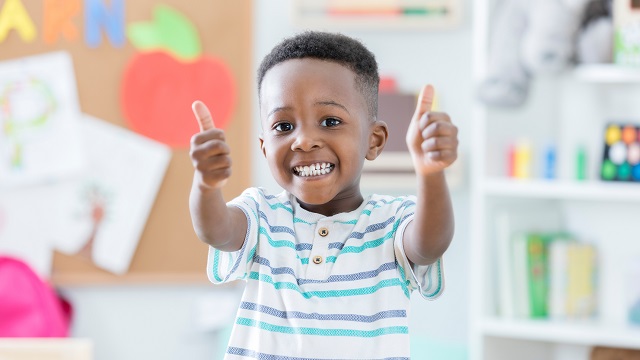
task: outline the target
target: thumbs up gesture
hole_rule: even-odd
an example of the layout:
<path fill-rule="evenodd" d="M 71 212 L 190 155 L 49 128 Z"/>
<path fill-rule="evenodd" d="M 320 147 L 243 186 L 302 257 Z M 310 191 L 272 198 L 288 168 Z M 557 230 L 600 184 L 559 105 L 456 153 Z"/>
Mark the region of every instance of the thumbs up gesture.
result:
<path fill-rule="evenodd" d="M 436 112 L 431 112 L 434 96 L 434 89 L 431 85 L 427 85 L 422 90 L 419 96 L 417 106 L 406 135 L 406 142 L 412 157 L 415 170 L 417 175 L 429 175 L 443 170 L 454 162 L 457 157 L 458 138 L 457 140 L 458 128 L 452 124 L 450 117 L 446 113 Z"/>
<path fill-rule="evenodd" d="M 193 164 L 196 170 L 196 180 L 201 187 L 209 189 L 214 189 L 221 188 L 227 181 L 231 174 L 231 166 L 230 149 L 225 140 L 225 134 L 223 130 L 216 128 L 208 108 L 200 101 L 195 101 L 192 105 L 192 109 L 200 128 L 200 132 L 192 136 L 191 141 L 190 156 Z"/>

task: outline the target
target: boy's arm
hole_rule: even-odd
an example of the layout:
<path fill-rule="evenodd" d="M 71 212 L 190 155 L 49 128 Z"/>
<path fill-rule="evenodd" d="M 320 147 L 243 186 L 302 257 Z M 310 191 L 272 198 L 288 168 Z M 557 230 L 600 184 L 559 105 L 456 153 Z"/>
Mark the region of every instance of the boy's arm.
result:
<path fill-rule="evenodd" d="M 432 85 L 427 85 L 422 90 L 419 97 L 417 107 L 407 133 L 406 141 L 411 154 L 418 181 L 416 211 L 414 217 L 405 230 L 403 237 L 403 243 L 406 255 L 411 262 L 418 265 L 427 265 L 433 263 L 444 254 L 452 239 L 454 231 L 454 219 L 451 201 L 443 170 L 453 163 L 457 157 L 458 142 L 457 138 L 458 130 L 456 126 L 452 124 L 448 115 L 444 113 L 430 112 L 433 101 L 434 91 Z"/>
<path fill-rule="evenodd" d="M 204 242 L 222 251 L 235 251 L 241 248 L 245 239 L 248 224 L 244 212 L 236 207 L 227 205 L 222 196 L 221 188 L 227 181 L 231 173 L 230 149 L 225 140 L 224 130 L 215 128 L 210 112 L 202 102 L 197 101 L 193 103 L 192 108 L 200 127 L 200 133 L 194 135 L 191 140 L 190 155 L 195 168 L 195 172 L 189 200 L 192 222 L 197 236 Z"/>

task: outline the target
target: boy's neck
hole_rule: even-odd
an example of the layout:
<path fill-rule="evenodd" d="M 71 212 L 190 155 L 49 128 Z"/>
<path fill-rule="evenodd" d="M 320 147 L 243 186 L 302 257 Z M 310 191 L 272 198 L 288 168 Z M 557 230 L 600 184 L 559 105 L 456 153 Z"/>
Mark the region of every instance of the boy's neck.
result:
<path fill-rule="evenodd" d="M 329 217 L 341 213 L 346 213 L 355 210 L 361 206 L 364 199 L 358 188 L 357 193 L 351 194 L 348 196 L 337 196 L 329 202 L 322 204 L 307 204 L 297 198 L 295 199 L 304 210 Z"/>

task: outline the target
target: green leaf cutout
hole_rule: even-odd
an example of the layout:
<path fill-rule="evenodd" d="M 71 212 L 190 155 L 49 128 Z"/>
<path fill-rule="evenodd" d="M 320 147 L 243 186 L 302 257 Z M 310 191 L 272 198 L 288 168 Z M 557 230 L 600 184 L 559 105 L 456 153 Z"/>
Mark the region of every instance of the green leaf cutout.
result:
<path fill-rule="evenodd" d="M 202 51 L 200 41 L 196 27 L 189 19 L 171 7 L 164 5 L 157 5 L 154 9 L 154 17 L 152 22 L 137 22 L 129 24 L 127 28 L 127 35 L 134 47 L 141 51 L 160 50 L 165 50 L 177 57 L 186 60 L 193 60 L 199 57 Z"/>

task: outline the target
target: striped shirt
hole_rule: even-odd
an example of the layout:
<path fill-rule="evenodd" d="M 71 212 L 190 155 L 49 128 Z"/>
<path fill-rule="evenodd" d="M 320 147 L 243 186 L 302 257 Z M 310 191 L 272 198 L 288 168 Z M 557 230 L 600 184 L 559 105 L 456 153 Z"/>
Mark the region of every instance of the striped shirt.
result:
<path fill-rule="evenodd" d="M 373 195 L 365 199 L 358 209 L 328 217 L 302 209 L 293 196 L 286 192 L 271 196 L 260 188 L 250 188 L 228 204 L 241 208 L 247 217 L 248 228 L 244 244 L 239 251 L 223 252 L 210 247 L 207 274 L 213 283 L 223 283 L 241 279 L 247 282 L 234 324 L 225 359 L 298 360 L 333 359 L 410 359 L 408 327 L 410 293 L 415 289 L 426 299 L 435 299 L 443 290 L 442 259 L 429 266 L 411 266 L 404 253 L 402 242 L 404 229 L 413 218 L 415 209 L 415 196 L 399 197 Z"/>

